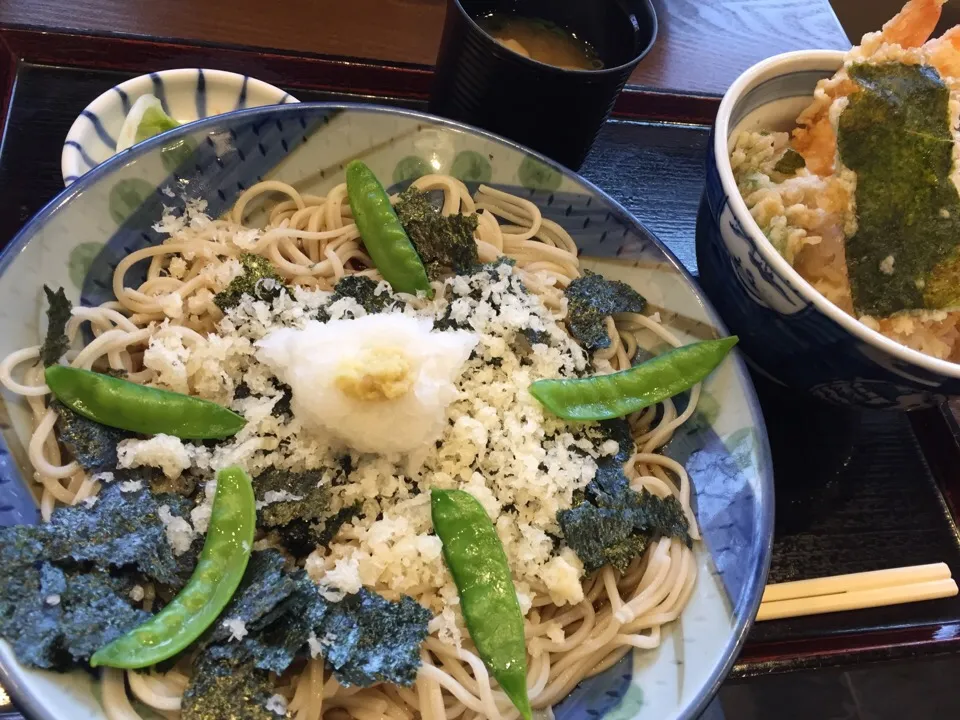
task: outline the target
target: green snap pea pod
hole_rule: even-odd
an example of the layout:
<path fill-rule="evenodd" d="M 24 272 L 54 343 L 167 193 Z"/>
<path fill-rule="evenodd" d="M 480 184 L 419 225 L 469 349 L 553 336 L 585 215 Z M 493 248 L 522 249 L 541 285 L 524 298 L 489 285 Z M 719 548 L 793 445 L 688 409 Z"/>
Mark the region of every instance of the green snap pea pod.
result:
<path fill-rule="evenodd" d="M 163 661 L 182 651 L 201 635 L 216 619 L 234 594 L 243 576 L 250 556 L 256 524 L 255 499 L 249 475 L 238 466 L 219 471 L 209 527 L 197 565 L 188 583 L 165 608 L 148 621 L 100 649 L 90 658 L 90 665 L 129 669 L 143 668 Z"/>
<path fill-rule="evenodd" d="M 495 529 L 481 504 L 469 493 L 459 490 L 443 490 L 433 489 L 431 493 L 432 520 L 436 531 L 442 542 L 444 556 L 458 589 L 463 617 L 481 658 L 525 720 L 530 720 L 532 713 L 527 692 L 527 671 L 524 623 L 506 556 Z"/>
<path fill-rule="evenodd" d="M 46 383 L 59 401 L 79 414 L 104 425 L 147 435 L 166 434 L 185 439 L 217 439 L 232 436 L 246 424 L 243 417 L 224 407 L 213 402 L 174 392 L 144 386 L 108 375 L 60 365 L 52 365 L 45 370 Z"/>
<path fill-rule="evenodd" d="M 377 269 L 396 291 L 413 294 L 423 290 L 429 298 L 433 293 L 423 263 L 404 229 L 391 204 L 389 197 L 372 171 L 362 162 L 354 160 L 346 166 L 346 183 L 352 214 L 365 246 Z"/>
<path fill-rule="evenodd" d="M 736 335 L 721 339 L 701 342 L 673 349 L 647 361 L 620 372 L 583 378 L 538 380 L 530 385 L 529 392 L 547 409 L 563 419 L 577 421 L 594 421 L 622 417 L 673 396 L 692 387 L 712 372 L 738 341 Z"/>

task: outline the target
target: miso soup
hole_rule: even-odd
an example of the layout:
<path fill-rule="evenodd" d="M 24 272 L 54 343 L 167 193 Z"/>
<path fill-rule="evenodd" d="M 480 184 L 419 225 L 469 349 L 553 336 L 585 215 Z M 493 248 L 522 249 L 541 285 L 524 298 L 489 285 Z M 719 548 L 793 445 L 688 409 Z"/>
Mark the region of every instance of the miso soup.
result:
<path fill-rule="evenodd" d="M 603 64 L 594 48 L 554 22 L 539 19 L 504 13 L 495 12 L 476 20 L 481 28 L 502 45 L 512 51 L 536 61 L 565 69 L 592 70 L 603 69 Z"/>

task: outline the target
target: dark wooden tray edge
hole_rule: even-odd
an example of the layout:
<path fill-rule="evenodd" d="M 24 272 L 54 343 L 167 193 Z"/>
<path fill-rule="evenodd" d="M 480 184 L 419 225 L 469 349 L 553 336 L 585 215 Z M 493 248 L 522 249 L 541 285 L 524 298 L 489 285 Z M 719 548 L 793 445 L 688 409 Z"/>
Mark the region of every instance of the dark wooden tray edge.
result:
<path fill-rule="evenodd" d="M 8 62 L 15 66 L 18 61 L 61 66 L 144 73 L 167 68 L 204 65 L 247 74 L 275 84 L 320 91 L 350 92 L 365 95 L 389 95 L 403 99 L 428 100 L 433 74 L 433 67 L 311 54 L 295 54 L 277 50 L 115 34 L 81 34 L 67 30 L 52 31 L 23 26 L 0 25 L 0 41 L 5 47 Z M 721 99 L 716 96 L 676 93 L 629 85 L 620 96 L 614 110 L 615 117 L 634 120 L 695 124 L 712 124 Z"/>
<path fill-rule="evenodd" d="M 784 641 L 747 643 L 729 677 L 733 680 L 804 670 L 821 669 L 837 665 L 851 666 L 862 663 L 916 659 L 918 652 L 922 650 L 923 658 L 960 652 L 960 622 L 952 622 L 910 627 L 873 632 L 847 633 L 815 638 Z"/>

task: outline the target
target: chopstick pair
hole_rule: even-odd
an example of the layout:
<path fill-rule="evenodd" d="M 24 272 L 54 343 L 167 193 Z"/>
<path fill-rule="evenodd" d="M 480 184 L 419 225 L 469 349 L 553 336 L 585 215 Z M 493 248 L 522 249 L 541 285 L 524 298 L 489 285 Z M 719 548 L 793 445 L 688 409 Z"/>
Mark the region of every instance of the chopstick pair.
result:
<path fill-rule="evenodd" d="M 772 584 L 766 587 L 756 619 L 762 621 L 892 605 L 957 596 L 958 588 L 945 562 L 883 570 Z"/>

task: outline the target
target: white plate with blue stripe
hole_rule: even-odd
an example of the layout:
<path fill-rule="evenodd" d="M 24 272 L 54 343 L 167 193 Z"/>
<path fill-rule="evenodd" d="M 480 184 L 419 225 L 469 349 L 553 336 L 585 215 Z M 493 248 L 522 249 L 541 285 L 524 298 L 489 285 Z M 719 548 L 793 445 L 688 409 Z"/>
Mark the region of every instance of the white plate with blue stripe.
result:
<path fill-rule="evenodd" d="M 220 70 L 192 68 L 159 71 L 130 79 L 106 91 L 86 107 L 73 123 L 63 144 L 61 166 L 64 183 L 68 186 L 78 178 L 115 154 L 117 141 L 122 125 L 133 104 L 142 96 L 152 94 L 159 99 L 166 113 L 182 124 L 240 109 L 299 102 L 295 97 L 272 85 L 248 76 Z"/>

